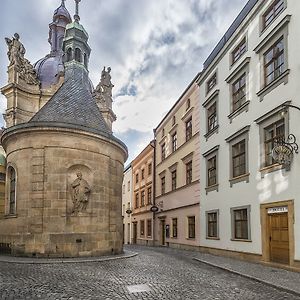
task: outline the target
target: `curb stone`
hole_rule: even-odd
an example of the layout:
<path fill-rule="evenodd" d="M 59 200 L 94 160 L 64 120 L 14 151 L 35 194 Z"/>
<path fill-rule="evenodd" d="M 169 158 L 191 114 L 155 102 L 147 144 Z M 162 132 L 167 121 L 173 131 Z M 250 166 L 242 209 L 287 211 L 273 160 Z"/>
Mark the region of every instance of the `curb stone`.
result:
<path fill-rule="evenodd" d="M 18 257 L 0 256 L 0 262 L 3 263 L 25 264 L 58 264 L 65 263 L 63 264 L 70 263 L 80 263 L 95 262 L 99 262 L 115 260 L 130 258 L 134 257 L 138 255 L 138 253 L 127 251 L 125 251 L 124 255 L 114 256 L 108 256 L 104 257 L 92 258 L 90 257 L 85 259 L 83 258 L 58 259 L 45 259 L 41 258 L 31 259 L 26 259 Z"/>
<path fill-rule="evenodd" d="M 277 289 L 294 295 L 300 297 L 300 293 L 299 292 L 283 286 L 274 284 L 274 283 L 246 274 L 233 270 L 229 268 L 218 265 L 198 258 L 193 258 L 193 260 L 215 267 L 234 274 L 247 278 L 260 283 L 263 283 Z"/>

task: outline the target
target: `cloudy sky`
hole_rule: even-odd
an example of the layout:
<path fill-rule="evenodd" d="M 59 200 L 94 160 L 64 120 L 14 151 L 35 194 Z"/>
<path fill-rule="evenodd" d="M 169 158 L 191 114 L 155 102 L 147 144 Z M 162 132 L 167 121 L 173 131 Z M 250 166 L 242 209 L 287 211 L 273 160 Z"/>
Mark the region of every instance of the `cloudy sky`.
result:
<path fill-rule="evenodd" d="M 129 149 L 129 157 L 127 164 L 145 147 L 153 137 L 153 130 L 168 111 L 197 73 L 201 71 L 203 62 L 245 4 L 248 0 L 86 0 L 82 0 L 80 7 L 81 22 L 88 32 L 90 37 L 89 41 L 92 51 L 90 62 L 90 76 L 95 85 L 99 82 L 100 77 L 103 66 L 110 66 L 112 70 L 112 80 L 115 86 L 114 91 L 114 110 L 118 118 L 114 125 L 114 133 L 126 143 Z M 53 12 L 60 4 L 61 0 L 1 0 L 0 23 L 0 85 L 5 86 L 7 79 L 7 68 L 8 60 L 6 54 L 7 48 L 3 37 L 12 37 L 14 33 L 18 32 L 27 51 L 26 56 L 32 63 L 49 53 L 50 46 L 47 42 L 48 36 L 48 25 L 51 21 Z M 73 0 L 66 0 L 66 6 L 73 16 L 75 6 Z M 3 95 L 0 99 L 0 109 L 3 114 L 6 104 Z M 0 118 L 1 125 L 5 125 L 3 119 Z"/>

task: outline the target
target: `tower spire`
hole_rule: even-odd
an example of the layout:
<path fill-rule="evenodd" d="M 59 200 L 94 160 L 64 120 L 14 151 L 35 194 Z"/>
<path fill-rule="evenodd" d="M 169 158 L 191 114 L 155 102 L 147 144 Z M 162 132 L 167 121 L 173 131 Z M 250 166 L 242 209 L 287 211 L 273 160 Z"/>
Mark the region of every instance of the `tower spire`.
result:
<path fill-rule="evenodd" d="M 80 21 L 79 10 L 79 3 L 82 1 L 80 0 L 75 0 L 76 4 L 76 8 L 74 18 L 76 22 L 79 22 Z"/>
<path fill-rule="evenodd" d="M 62 0 L 61 2 L 61 6 L 65 7 L 65 1 L 67 0 Z"/>

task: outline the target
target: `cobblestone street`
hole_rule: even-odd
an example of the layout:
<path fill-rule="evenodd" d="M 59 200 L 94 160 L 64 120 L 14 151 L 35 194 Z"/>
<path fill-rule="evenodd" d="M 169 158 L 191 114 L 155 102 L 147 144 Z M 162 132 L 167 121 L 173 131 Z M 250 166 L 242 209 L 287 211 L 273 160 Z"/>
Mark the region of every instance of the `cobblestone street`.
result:
<path fill-rule="evenodd" d="M 294 294 L 288 293 L 261 283 L 219 269 L 193 260 L 194 252 L 182 251 L 160 248 L 134 247 L 126 247 L 127 250 L 138 253 L 138 255 L 130 258 L 98 262 L 47 264 L 23 264 L 0 262 L 0 299 L 113 299 L 216 299 L 300 299 Z"/>

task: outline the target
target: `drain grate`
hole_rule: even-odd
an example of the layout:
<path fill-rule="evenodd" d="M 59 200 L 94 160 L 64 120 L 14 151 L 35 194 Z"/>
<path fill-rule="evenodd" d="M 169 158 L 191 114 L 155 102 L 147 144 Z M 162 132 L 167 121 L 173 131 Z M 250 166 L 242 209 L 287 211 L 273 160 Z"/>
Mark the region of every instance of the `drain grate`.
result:
<path fill-rule="evenodd" d="M 127 286 L 127 288 L 130 294 L 131 293 L 136 293 L 149 292 L 151 291 L 150 287 L 146 284 L 140 284 L 138 285 L 131 285 Z"/>

